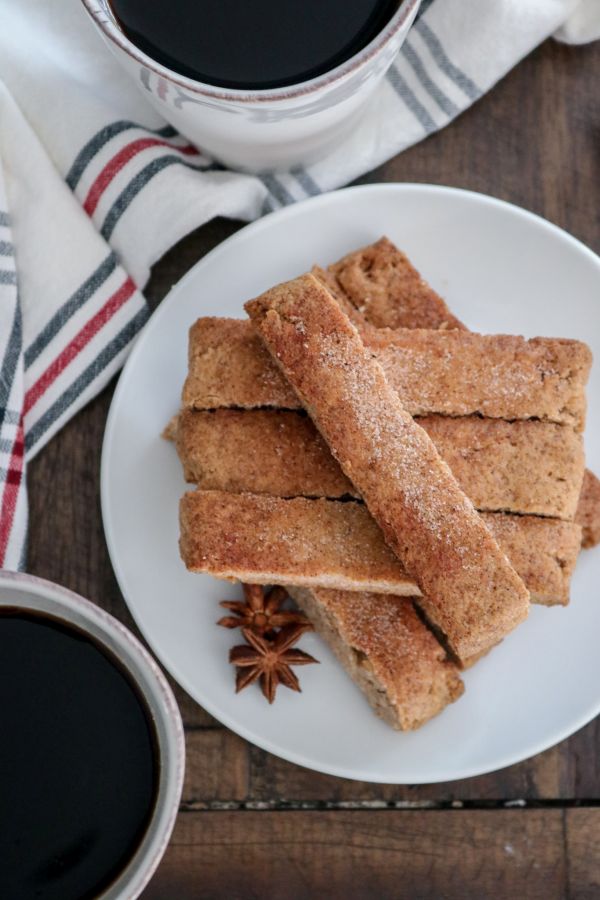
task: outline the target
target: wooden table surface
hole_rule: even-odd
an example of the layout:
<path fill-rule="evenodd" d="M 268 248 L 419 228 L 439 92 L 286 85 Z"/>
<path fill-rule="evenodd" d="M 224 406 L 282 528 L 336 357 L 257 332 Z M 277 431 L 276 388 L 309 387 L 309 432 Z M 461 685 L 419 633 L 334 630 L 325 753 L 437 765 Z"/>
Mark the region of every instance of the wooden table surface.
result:
<path fill-rule="evenodd" d="M 175 686 L 187 732 L 187 771 L 181 809 L 168 851 L 144 896 L 149 900 L 342 897 L 347 898 L 578 898 L 600 898 L 600 732 L 597 720 L 552 750 L 503 771 L 463 781 L 425 786 L 366 784 L 318 774 L 283 761 L 251 745 L 224 728 Z M 600 252 L 600 45 L 572 49 L 549 42 L 520 64 L 502 83 L 446 129 L 364 177 L 361 182 L 411 181 L 447 184 L 485 192 L 516 203 L 548 218 Z M 99 469 L 102 437 L 113 384 L 55 437 L 29 468 L 31 514 L 29 570 L 88 596 L 137 632 L 113 575 L 103 534 L 99 501 Z M 146 293 L 153 307 L 195 262 L 242 224 L 218 219 L 187 237 L 156 265 Z"/>

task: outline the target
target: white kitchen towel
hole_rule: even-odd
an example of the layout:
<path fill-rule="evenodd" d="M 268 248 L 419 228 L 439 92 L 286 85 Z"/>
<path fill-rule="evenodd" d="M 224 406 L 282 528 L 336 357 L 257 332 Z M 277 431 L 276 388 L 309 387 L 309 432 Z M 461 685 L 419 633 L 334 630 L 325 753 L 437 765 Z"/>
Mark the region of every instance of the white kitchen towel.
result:
<path fill-rule="evenodd" d="M 450 122 L 484 93 L 535 46 L 559 29 L 561 38 L 578 42 L 597 35 L 600 25 L 600 0 L 424 0 L 417 22 L 352 139 L 320 163 L 285 174 L 256 177 L 224 170 L 164 123 L 119 66 L 93 28 L 79 0 L 0 0 L 0 566 L 16 569 L 25 565 L 27 514 L 25 464 L 77 410 L 96 394 L 119 368 L 148 315 L 142 292 L 153 263 L 183 235 L 217 215 L 250 220 L 270 210 L 345 184 Z"/>

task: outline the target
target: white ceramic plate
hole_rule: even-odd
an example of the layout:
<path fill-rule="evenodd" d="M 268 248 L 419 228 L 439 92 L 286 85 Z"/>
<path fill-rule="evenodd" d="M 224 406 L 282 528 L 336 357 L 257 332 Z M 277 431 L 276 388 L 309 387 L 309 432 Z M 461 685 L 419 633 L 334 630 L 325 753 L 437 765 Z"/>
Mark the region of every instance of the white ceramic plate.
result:
<path fill-rule="evenodd" d="M 459 317 L 474 330 L 580 338 L 588 341 L 600 361 L 600 260 L 576 240 L 540 218 L 492 198 L 453 189 L 420 185 L 376 185 L 343 190 L 282 210 L 242 230 L 201 260 L 169 293 L 141 335 L 119 381 L 108 420 L 102 460 L 102 505 L 107 542 L 119 583 L 136 622 L 162 663 L 193 697 L 224 724 L 252 742 L 291 761 L 330 774 L 375 782 L 418 783 L 457 779 L 497 769 L 544 750 L 580 728 L 600 711 L 600 655 L 596 647 L 600 624 L 600 548 L 582 553 L 573 582 L 572 601 L 568 608 L 533 608 L 528 621 L 465 675 L 466 692 L 462 699 L 416 733 L 397 733 L 381 722 L 317 636 L 307 635 L 300 644 L 322 662 L 301 670 L 302 695 L 280 688 L 276 704 L 270 708 L 256 687 L 235 696 L 233 668 L 227 662 L 228 648 L 238 642 L 236 634 L 216 626 L 219 599 L 237 597 L 238 587 L 186 572 L 178 556 L 178 499 L 186 488 L 173 447 L 159 437 L 162 429 L 177 408 L 185 373 L 188 327 L 199 315 L 243 316 L 242 302 L 278 282 L 307 270 L 314 263 L 325 264 L 385 234 L 404 250 Z M 600 367 L 597 363 L 589 388 L 590 411 L 586 438 L 589 465 L 600 472 Z"/>

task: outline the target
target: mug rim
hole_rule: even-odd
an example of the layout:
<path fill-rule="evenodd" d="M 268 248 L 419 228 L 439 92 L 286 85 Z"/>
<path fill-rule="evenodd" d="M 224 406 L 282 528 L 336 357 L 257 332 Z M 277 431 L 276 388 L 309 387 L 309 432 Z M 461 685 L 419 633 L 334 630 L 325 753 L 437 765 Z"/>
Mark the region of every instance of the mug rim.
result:
<path fill-rule="evenodd" d="M 222 88 L 184 76 L 158 62 L 138 48 L 125 34 L 107 13 L 102 0 L 80 0 L 87 12 L 106 38 L 141 65 L 163 78 L 189 91 L 212 99 L 245 103 L 257 103 L 288 100 L 300 97 L 330 86 L 361 67 L 389 43 L 410 16 L 418 10 L 422 0 L 400 0 L 399 7 L 383 29 L 361 50 L 337 66 L 318 76 L 298 83 L 278 88 L 251 90 Z"/>
<path fill-rule="evenodd" d="M 0 605 L 45 614 L 81 630 L 119 661 L 138 690 L 152 719 L 158 747 L 158 781 L 153 811 L 138 845 L 133 854 L 99 896 L 98 900 L 134 900 L 139 897 L 155 872 L 165 852 L 177 817 L 183 786 L 185 762 L 185 739 L 181 717 L 177 703 L 165 676 L 152 656 L 130 630 L 110 614 L 90 601 L 60 585 L 26 573 L 0 570 L 0 590 L 5 597 L 0 596 Z"/>

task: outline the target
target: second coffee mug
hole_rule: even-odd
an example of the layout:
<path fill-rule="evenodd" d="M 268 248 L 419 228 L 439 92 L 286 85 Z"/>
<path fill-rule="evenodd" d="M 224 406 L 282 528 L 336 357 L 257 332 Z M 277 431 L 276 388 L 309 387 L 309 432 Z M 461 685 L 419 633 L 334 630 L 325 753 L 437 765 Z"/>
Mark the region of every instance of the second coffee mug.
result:
<path fill-rule="evenodd" d="M 361 46 L 360 35 L 354 40 L 360 48 L 341 61 L 344 52 L 332 53 L 327 71 L 311 71 L 311 54 L 299 52 L 278 75 L 275 61 L 265 62 L 264 70 L 258 69 L 259 54 L 250 55 L 249 65 L 255 64 L 249 87 L 231 87 L 226 85 L 241 81 L 230 76 L 235 67 L 219 64 L 218 55 L 214 54 L 212 69 L 200 61 L 191 67 L 193 43 L 187 42 L 188 60 L 170 62 L 172 54 L 155 49 L 132 29 L 128 29 L 136 43 L 125 32 L 126 20 L 121 27 L 109 0 L 81 0 L 113 52 L 161 115 L 190 140 L 217 160 L 232 168 L 251 172 L 286 169 L 308 164 L 326 155 L 347 137 L 359 120 L 373 91 L 393 61 L 417 13 L 421 0 L 403 0 L 389 18 L 389 8 L 384 20 L 370 19 L 370 32 L 365 24 L 364 36 L 368 43 Z M 304 80 L 292 84 L 295 61 Z M 208 69 L 215 84 L 196 79 Z M 263 76 L 267 85 L 287 82 L 279 86 L 260 86 Z M 164 4 L 171 16 L 175 13 L 171 4 Z M 280 53 L 279 58 L 284 63 L 286 54 Z M 279 4 L 281 15 L 286 5 Z M 180 72 L 192 72 L 195 77 Z"/>

